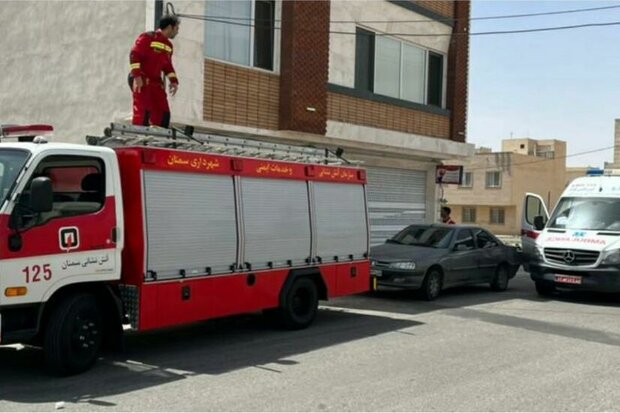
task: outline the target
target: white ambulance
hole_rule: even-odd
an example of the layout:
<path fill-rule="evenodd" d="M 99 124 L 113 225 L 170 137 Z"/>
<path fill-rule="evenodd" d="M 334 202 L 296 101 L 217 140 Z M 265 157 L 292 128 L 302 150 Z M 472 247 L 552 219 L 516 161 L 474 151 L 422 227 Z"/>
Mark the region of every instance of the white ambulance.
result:
<path fill-rule="evenodd" d="M 604 175 L 576 178 L 567 186 L 550 215 L 541 196 L 529 193 L 526 195 L 522 222 L 522 244 L 526 263 L 525 267 L 536 285 L 537 292 L 541 295 L 549 295 L 557 289 L 577 289 L 616 292 L 620 291 L 620 176 Z"/>

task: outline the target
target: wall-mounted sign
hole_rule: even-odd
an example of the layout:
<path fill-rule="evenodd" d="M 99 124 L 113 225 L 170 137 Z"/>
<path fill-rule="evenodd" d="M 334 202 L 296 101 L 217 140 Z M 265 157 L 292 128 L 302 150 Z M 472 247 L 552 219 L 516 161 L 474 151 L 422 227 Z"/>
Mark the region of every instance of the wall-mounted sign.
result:
<path fill-rule="evenodd" d="M 436 177 L 435 182 L 438 184 L 453 184 L 460 185 L 462 182 L 463 166 L 457 165 L 436 165 Z"/>

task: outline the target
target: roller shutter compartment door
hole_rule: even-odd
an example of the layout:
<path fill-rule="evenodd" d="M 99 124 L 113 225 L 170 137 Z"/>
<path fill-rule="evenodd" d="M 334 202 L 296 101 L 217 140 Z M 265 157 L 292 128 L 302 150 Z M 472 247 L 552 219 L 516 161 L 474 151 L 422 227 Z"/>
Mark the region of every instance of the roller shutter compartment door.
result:
<path fill-rule="evenodd" d="M 228 176 L 146 171 L 144 175 L 144 187 L 146 214 L 147 250 L 147 270 L 156 273 L 157 280 L 181 277 L 182 269 L 188 277 L 194 275 L 204 275 L 208 267 L 212 274 L 231 272 L 231 266 L 237 261 L 237 226 L 236 222 L 233 179 Z"/>
<path fill-rule="evenodd" d="M 308 190 L 306 181 L 248 178 L 243 177 L 241 181 L 241 201 L 243 212 L 244 238 L 244 262 L 250 263 L 253 269 L 261 269 L 283 267 L 290 265 L 304 265 L 311 252 L 311 235 Z"/>
<path fill-rule="evenodd" d="M 364 199 L 364 187 L 360 185 L 316 182 L 314 186 L 314 197 L 316 220 L 316 253 L 325 263 L 343 259 L 362 259 L 366 255 L 368 242 L 367 221 Z"/>
<path fill-rule="evenodd" d="M 371 245 L 380 244 L 408 225 L 425 222 L 426 214 L 426 171 L 389 168 L 366 167 L 368 183 L 367 187 L 369 212 L 371 232 Z"/>

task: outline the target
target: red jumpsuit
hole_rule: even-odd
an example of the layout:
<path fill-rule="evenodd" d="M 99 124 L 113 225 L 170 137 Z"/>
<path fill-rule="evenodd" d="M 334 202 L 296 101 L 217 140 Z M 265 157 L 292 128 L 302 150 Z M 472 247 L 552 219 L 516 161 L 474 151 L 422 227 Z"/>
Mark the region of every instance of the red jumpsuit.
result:
<path fill-rule="evenodd" d="M 171 83 L 178 84 L 178 80 L 172 62 L 173 46 L 169 39 L 162 34 L 160 30 L 142 33 L 137 39 L 130 53 L 130 68 L 129 83 L 132 88 L 133 78 L 140 76 L 143 81 L 143 86 L 140 92 L 133 91 L 133 124 L 146 126 L 153 125 L 168 127 L 170 120 L 170 112 L 165 89 L 165 84 L 162 73 L 168 78 Z"/>

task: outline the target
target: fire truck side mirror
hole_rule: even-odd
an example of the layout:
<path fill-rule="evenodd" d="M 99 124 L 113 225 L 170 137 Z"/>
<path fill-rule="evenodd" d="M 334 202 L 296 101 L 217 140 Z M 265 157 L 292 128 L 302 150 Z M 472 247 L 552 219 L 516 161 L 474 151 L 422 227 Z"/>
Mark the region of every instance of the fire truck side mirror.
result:
<path fill-rule="evenodd" d="M 31 188 L 31 207 L 34 212 L 42 213 L 51 211 L 53 206 L 53 193 L 51 180 L 47 177 L 37 177 L 32 181 Z"/>

